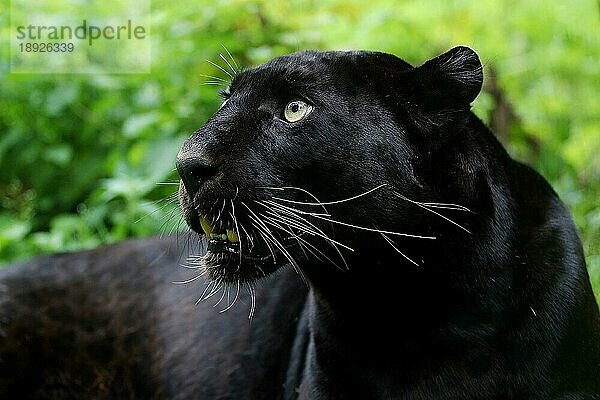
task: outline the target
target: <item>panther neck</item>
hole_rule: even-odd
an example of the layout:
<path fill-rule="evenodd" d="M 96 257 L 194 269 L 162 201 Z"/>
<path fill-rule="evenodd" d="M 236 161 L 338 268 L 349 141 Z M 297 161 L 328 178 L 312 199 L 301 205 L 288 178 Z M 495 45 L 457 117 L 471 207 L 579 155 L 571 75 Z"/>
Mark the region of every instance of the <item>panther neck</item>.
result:
<path fill-rule="evenodd" d="M 309 337 L 301 389 L 306 398 L 389 398 L 390 394 L 400 396 L 416 384 L 418 376 L 430 376 L 435 379 L 436 370 L 448 359 L 456 359 L 479 351 L 469 340 L 469 332 L 480 331 L 485 326 L 490 336 L 495 334 L 498 327 L 493 325 L 499 318 L 469 296 L 470 290 L 454 284 L 452 275 L 438 274 L 443 267 L 408 271 L 402 264 L 382 264 L 386 259 L 380 258 L 377 265 L 363 266 L 363 271 L 402 271 L 383 276 L 379 273 L 325 272 L 321 268 L 317 279 L 311 279 L 314 272 L 308 271 L 307 276 L 311 284 L 308 313 Z"/>

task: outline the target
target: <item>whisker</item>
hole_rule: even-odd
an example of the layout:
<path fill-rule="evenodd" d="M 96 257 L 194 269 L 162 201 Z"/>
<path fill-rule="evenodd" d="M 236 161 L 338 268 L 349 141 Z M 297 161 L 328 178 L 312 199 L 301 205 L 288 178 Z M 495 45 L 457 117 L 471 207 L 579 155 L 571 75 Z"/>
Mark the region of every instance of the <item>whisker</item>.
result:
<path fill-rule="evenodd" d="M 232 308 L 235 304 L 239 296 L 240 288 L 240 281 L 238 278 L 237 283 L 237 285 L 236 294 L 232 302 L 225 308 L 220 311 L 219 312 L 219 313 L 223 313 L 227 311 Z"/>
<path fill-rule="evenodd" d="M 215 81 L 219 81 L 226 84 L 230 82 L 229 81 L 223 78 L 215 76 L 202 74 L 200 74 L 198 75 L 207 78 L 212 79 Z"/>
<path fill-rule="evenodd" d="M 203 291 L 198 299 L 195 304 L 196 305 L 197 305 L 201 302 L 204 301 L 204 298 L 207 293 L 210 293 L 211 289 L 210 288 L 215 285 L 216 285 L 216 281 L 210 281 L 205 287 Z"/>
<path fill-rule="evenodd" d="M 147 212 L 133 222 L 136 224 L 148 217 L 161 211 L 167 207 L 173 204 L 177 201 L 177 197 L 173 196 L 176 194 L 172 194 L 166 198 L 142 203 L 142 205 L 149 206 L 156 206 L 157 204 L 164 203 L 150 211 Z"/>
<path fill-rule="evenodd" d="M 338 204 L 354 200 L 367 195 L 379 189 L 388 185 L 389 184 L 385 183 L 378 186 L 360 194 L 347 198 L 339 200 L 324 202 L 304 202 L 275 197 L 272 198 L 274 199 L 294 204 L 318 206 Z M 284 189 L 293 187 L 283 187 Z"/>
<path fill-rule="evenodd" d="M 196 270 L 201 268 L 201 266 L 197 265 L 190 265 L 180 264 L 179 267 L 189 269 Z M 177 282 L 173 282 L 171 283 L 175 283 Z"/>
<path fill-rule="evenodd" d="M 225 45 L 221 44 L 223 45 L 221 45 L 228 55 L 235 66 L 235 68 L 236 74 L 240 69 L 235 59 Z"/>
<path fill-rule="evenodd" d="M 329 257 L 317 248 L 312 244 L 301 237 L 295 234 L 291 231 L 283 227 L 271 218 L 268 217 L 261 214 L 266 221 L 265 222 L 291 235 L 299 244 L 304 251 L 305 247 L 308 252 L 321 261 L 320 257 L 311 250 L 311 248 L 318 253 L 337 268 L 343 271 L 349 271 L 347 264 L 345 269 L 341 267 Z M 305 246 L 309 246 L 310 248 L 306 248 Z M 344 262 L 346 261 L 342 258 Z"/>
<path fill-rule="evenodd" d="M 255 290 L 251 284 L 250 283 L 246 283 L 248 292 L 250 296 L 251 302 L 249 317 L 248 317 L 250 321 L 252 320 L 255 312 L 256 304 L 256 294 Z"/>
<path fill-rule="evenodd" d="M 331 238 L 313 224 L 310 223 L 311 227 L 307 227 L 300 222 L 279 214 L 280 215 L 273 215 L 284 219 L 296 228 L 313 236 L 318 236 L 324 239 L 330 243 L 340 246 L 350 251 L 354 251 L 354 249 L 346 245 Z M 271 213 L 271 215 L 276 214 L 274 211 L 266 211 Z M 302 220 L 308 222 L 303 217 Z M 311 229 L 312 226 L 315 230 Z M 291 214 L 286 214 L 291 216 Z"/>
<path fill-rule="evenodd" d="M 264 233 L 260 225 L 260 221 L 259 221 L 258 217 L 254 218 L 253 215 L 255 216 L 256 216 L 252 210 L 243 202 L 241 202 L 242 205 L 247 208 L 250 213 L 251 213 L 250 218 L 251 217 L 252 224 L 256 230 L 263 239 L 269 250 L 273 258 L 273 263 L 275 263 L 276 258 L 274 250 L 271 246 L 270 242 L 270 238 Z M 246 234 L 250 237 L 252 237 L 247 234 L 247 231 Z"/>
<path fill-rule="evenodd" d="M 295 270 L 300 276 L 305 283 L 308 284 L 308 282 L 304 274 L 299 267 L 296 261 L 282 244 L 278 241 L 270 230 L 258 216 L 243 202 L 241 204 L 245 206 L 251 214 L 250 218 L 255 220 L 257 227 L 261 226 L 265 229 L 264 233 L 269 235 L 265 237 L 270 237 L 274 244 L 290 262 Z"/>
<path fill-rule="evenodd" d="M 210 298 L 220 291 L 223 286 L 223 283 L 220 279 L 218 282 L 218 285 L 215 285 L 215 287 L 202 301 L 208 300 Z"/>
<path fill-rule="evenodd" d="M 238 73 L 237 72 L 230 63 L 223 55 L 224 54 L 219 54 L 220 58 L 225 62 L 233 74 L 234 76 Z"/>
<path fill-rule="evenodd" d="M 396 251 L 407 260 L 416 266 L 420 266 L 419 264 L 410 258 L 401 251 L 398 248 L 395 244 L 387 235 L 382 233 L 381 235 L 394 250 Z"/>
<path fill-rule="evenodd" d="M 352 228 L 367 231 L 392 235 L 407 237 L 423 239 L 436 239 L 436 236 L 428 236 L 412 234 L 403 233 L 383 230 L 365 227 L 339 221 L 333 219 L 327 218 L 321 216 L 313 215 L 313 217 L 332 223 Z"/>
<path fill-rule="evenodd" d="M 170 283 L 179 285 L 183 284 L 187 284 L 195 281 L 199 279 L 204 275 L 202 273 L 198 275 L 189 279 L 182 281 L 173 281 Z M 190 268 L 183 265 L 180 265 L 180 267 L 183 267 Z M 197 269 L 196 267 L 195 269 Z"/>
<path fill-rule="evenodd" d="M 275 252 L 271 244 L 271 241 L 269 237 L 255 224 L 253 224 L 253 225 L 267 246 L 271 255 L 272 255 L 274 265 L 276 259 Z"/>
<path fill-rule="evenodd" d="M 179 233 L 182 229 L 181 228 L 182 224 L 184 224 L 184 218 L 180 213 L 177 224 L 173 224 L 169 230 L 168 235 L 170 235 L 174 233 L 175 232 Z M 191 230 L 187 230 L 190 232 L 191 234 Z"/>
<path fill-rule="evenodd" d="M 305 259 L 309 259 L 308 254 L 305 252 L 310 249 L 305 248 L 305 244 L 301 242 L 304 241 L 300 236 L 302 232 L 300 234 L 296 234 L 291 226 L 281 219 L 276 217 L 272 218 L 260 212 L 260 216 L 262 217 L 266 224 L 268 224 L 290 235 L 298 244 L 301 250 L 304 255 Z M 315 254 L 311 252 L 311 254 Z"/>
<path fill-rule="evenodd" d="M 235 228 L 236 232 L 238 235 L 239 247 L 238 245 L 239 251 L 239 259 L 238 270 L 241 266 L 242 262 L 242 248 L 243 250 L 242 236 L 239 228 L 237 219 L 235 215 L 235 207 L 233 201 L 234 200 L 230 200 L 232 212 L 230 214 L 234 223 Z"/>
<path fill-rule="evenodd" d="M 329 214 L 328 210 L 325 207 L 322 203 L 314 194 L 307 190 L 302 188 L 291 186 L 287 186 L 285 187 L 259 187 L 259 188 L 275 190 L 284 190 L 288 189 L 301 191 L 302 192 L 306 194 L 315 200 L 321 207 L 325 212 L 327 214 Z"/>
<path fill-rule="evenodd" d="M 228 298 L 229 296 L 228 291 L 228 287 L 224 286 L 223 287 L 222 294 L 218 301 L 212 306 L 214 308 L 218 306 L 225 297 L 226 293 L 227 293 Z"/>
<path fill-rule="evenodd" d="M 179 208 L 174 207 L 169 214 L 167 218 L 163 222 L 159 228 L 160 233 L 161 231 L 160 237 L 164 237 L 165 232 L 168 227 L 168 223 L 169 225 L 175 217 L 179 214 L 178 209 Z M 183 215 L 179 215 L 178 223 L 176 224 L 172 224 L 169 228 L 169 232 L 167 232 L 167 236 L 173 233 L 174 229 L 178 229 L 183 219 Z"/>
<path fill-rule="evenodd" d="M 398 192 L 394 191 L 393 193 L 397 196 L 404 200 L 416 205 L 429 212 L 434 214 L 447 221 L 465 231 L 470 234 L 472 233 L 467 229 L 456 222 L 445 216 L 431 209 L 420 202 L 412 200 L 403 195 Z"/>
<path fill-rule="evenodd" d="M 254 225 L 265 241 L 268 245 L 269 242 L 273 244 L 277 249 L 281 250 L 282 245 L 279 242 L 274 236 L 270 230 L 265 224 L 257 215 L 252 212 L 252 216 L 251 214 L 250 217 L 255 223 Z M 275 254 L 273 248 L 269 247 L 272 255 L 275 260 Z"/>
<path fill-rule="evenodd" d="M 228 84 L 220 81 L 205 81 L 207 82 L 203 82 L 199 85 L 206 86 L 221 86 L 226 84 Z"/>
<path fill-rule="evenodd" d="M 275 228 L 280 230 L 289 235 L 296 240 L 304 252 L 303 245 L 301 241 L 306 242 L 302 237 L 293 231 L 293 227 L 281 219 L 277 218 L 276 214 L 271 213 L 267 209 L 267 213 L 274 216 L 272 217 L 263 213 L 259 214 L 262 218 L 265 223 L 274 227 Z"/>
<path fill-rule="evenodd" d="M 347 269 L 349 268 L 344 256 L 337 246 L 340 246 L 348 250 L 353 252 L 354 249 L 342 243 L 332 239 L 319 228 L 311 222 L 295 213 L 300 210 L 273 202 L 269 202 L 262 205 L 280 218 L 284 218 L 292 224 L 298 229 L 312 235 L 315 235 L 324 238 L 328 244 L 331 245 L 342 260 Z M 269 203 L 274 206 L 270 208 Z M 282 213 L 286 214 L 286 216 L 280 215 Z M 276 211 L 273 207 L 278 208 Z M 258 203 L 264 203 L 263 201 Z"/>
<path fill-rule="evenodd" d="M 267 204 L 273 205 L 297 213 L 305 215 L 320 216 L 325 217 L 329 217 L 332 215 L 328 214 L 311 212 L 301 210 L 294 208 L 278 203 L 275 202 L 271 200 L 264 200 L 263 202 Z M 274 196 L 273 199 L 277 199 Z"/>
<path fill-rule="evenodd" d="M 216 216 L 216 221 L 220 222 L 221 220 L 221 216 L 226 206 L 226 199 L 223 199 L 223 204 L 221 208 L 218 213 L 217 218 Z"/>
<path fill-rule="evenodd" d="M 274 208 L 269 206 L 269 204 L 260 204 L 268 210 L 266 212 L 276 218 L 285 221 L 286 224 L 293 226 L 300 231 L 308 234 L 312 236 L 318 236 L 326 240 L 326 243 L 332 246 L 344 264 L 347 271 L 349 268 L 344 256 L 338 247 L 339 246 L 351 251 L 354 251 L 354 249 L 342 243 L 332 239 L 322 231 L 322 230 L 312 223 L 304 218 L 294 213 L 290 207 L 282 206 L 286 208 L 277 210 Z M 279 204 L 272 202 L 272 205 L 276 207 L 280 206 Z M 337 263 L 333 262 L 332 263 L 337 266 Z"/>
<path fill-rule="evenodd" d="M 250 243 L 249 242 L 249 246 L 250 252 L 255 246 L 254 241 L 251 235 L 250 236 L 247 230 L 246 230 L 244 226 L 240 224 L 240 227 L 245 234 L 248 239 Z"/>
<path fill-rule="evenodd" d="M 474 213 L 470 209 L 464 206 L 456 204 L 448 203 L 435 203 L 419 202 L 423 205 L 433 208 L 448 209 L 460 211 L 464 211 Z"/>
<path fill-rule="evenodd" d="M 235 77 L 228 71 L 224 68 L 217 64 L 209 60 L 205 60 L 209 63 L 217 68 L 223 72 L 232 79 Z"/>

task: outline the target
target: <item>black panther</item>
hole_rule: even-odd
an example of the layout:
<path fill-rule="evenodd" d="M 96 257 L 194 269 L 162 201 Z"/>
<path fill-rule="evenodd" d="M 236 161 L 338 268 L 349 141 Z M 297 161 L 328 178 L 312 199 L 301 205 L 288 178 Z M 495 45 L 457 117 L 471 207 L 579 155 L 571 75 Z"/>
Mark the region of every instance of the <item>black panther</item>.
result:
<path fill-rule="evenodd" d="M 512 159 L 469 107 L 483 86 L 482 64 L 474 51 L 458 46 L 416 68 L 392 55 L 367 51 L 331 52 L 304 51 L 276 58 L 263 65 L 235 73 L 220 109 L 184 143 L 175 163 L 181 178 L 179 197 L 183 215 L 192 232 L 191 256 L 180 261 L 182 239 L 171 238 L 130 241 L 88 252 L 43 257 L 3 271 L 0 277 L 0 396 L 11 398 L 339 399 L 600 399 L 600 317 L 587 274 L 581 243 L 569 212 L 546 181 L 532 169 Z"/>

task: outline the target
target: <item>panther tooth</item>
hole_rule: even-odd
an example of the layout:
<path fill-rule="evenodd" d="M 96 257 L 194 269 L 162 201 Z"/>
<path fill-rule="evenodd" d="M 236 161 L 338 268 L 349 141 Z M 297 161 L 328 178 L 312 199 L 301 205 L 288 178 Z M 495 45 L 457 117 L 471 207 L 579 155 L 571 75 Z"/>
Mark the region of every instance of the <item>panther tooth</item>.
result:
<path fill-rule="evenodd" d="M 232 243 L 238 243 L 239 241 L 238 235 L 233 231 L 228 229 L 226 232 L 228 241 Z"/>
<path fill-rule="evenodd" d="M 214 228 L 207 218 L 203 217 L 200 217 L 200 224 L 203 230 L 207 237 L 211 237 L 212 231 L 213 233 Z"/>

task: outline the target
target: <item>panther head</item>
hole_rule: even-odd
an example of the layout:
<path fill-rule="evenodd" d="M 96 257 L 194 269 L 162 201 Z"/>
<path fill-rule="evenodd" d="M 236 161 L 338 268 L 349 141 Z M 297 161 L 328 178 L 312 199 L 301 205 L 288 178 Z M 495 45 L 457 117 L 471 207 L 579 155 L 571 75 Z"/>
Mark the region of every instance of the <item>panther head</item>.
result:
<path fill-rule="evenodd" d="M 478 197 L 476 180 L 464 149 L 465 137 L 461 134 L 471 119 L 470 105 L 482 87 L 482 67 L 477 54 L 465 47 L 457 47 L 415 68 L 393 55 L 367 51 L 331 52 L 304 51 L 276 58 L 263 65 L 237 73 L 225 92 L 222 107 L 183 144 L 175 163 L 181 179 L 179 194 L 181 209 L 190 229 L 208 238 L 208 249 L 200 262 L 210 279 L 226 282 L 253 281 L 287 264 L 291 264 L 301 273 L 308 264 L 329 263 L 346 270 L 354 258 L 391 248 L 406 262 L 417 264 L 419 255 L 410 243 L 427 241 L 458 228 L 469 230 L 469 219 L 464 210 Z"/>

